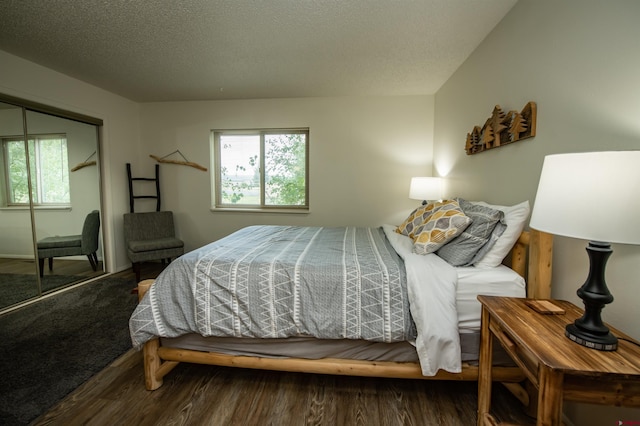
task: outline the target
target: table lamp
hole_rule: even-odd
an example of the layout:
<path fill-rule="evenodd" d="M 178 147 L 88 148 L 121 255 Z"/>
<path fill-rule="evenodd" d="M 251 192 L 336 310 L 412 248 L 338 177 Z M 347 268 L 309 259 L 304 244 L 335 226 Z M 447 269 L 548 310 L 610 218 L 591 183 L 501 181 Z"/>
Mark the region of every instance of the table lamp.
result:
<path fill-rule="evenodd" d="M 442 179 L 439 177 L 413 177 L 411 180 L 409 195 L 409 199 L 422 200 L 425 205 L 427 200 L 441 200 L 442 196 Z"/>
<path fill-rule="evenodd" d="M 613 351 L 617 349 L 617 339 L 604 324 L 601 318 L 601 310 L 614 299 L 605 283 L 605 265 L 612 252 L 610 243 L 631 244 L 640 244 L 640 227 L 637 222 L 640 209 L 640 151 L 608 151 L 550 155 L 545 156 L 530 224 L 531 228 L 557 235 L 589 240 L 587 251 L 590 263 L 589 272 L 585 283 L 577 291 L 585 306 L 584 315 L 566 327 L 565 334 L 570 340 L 587 347 L 604 351 Z"/>

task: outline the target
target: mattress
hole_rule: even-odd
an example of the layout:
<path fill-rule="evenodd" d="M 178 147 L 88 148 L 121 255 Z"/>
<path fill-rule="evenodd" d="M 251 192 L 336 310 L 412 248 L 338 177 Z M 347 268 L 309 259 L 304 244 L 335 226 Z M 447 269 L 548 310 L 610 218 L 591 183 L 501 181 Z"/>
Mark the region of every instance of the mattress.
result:
<path fill-rule="evenodd" d="M 526 285 L 524 279 L 513 270 L 504 265 L 499 265 L 498 267 L 492 268 L 462 267 L 456 269 L 458 277 L 458 283 L 456 291 L 456 299 L 458 314 L 458 327 L 460 334 L 480 331 L 481 305 L 477 299 L 478 295 L 513 297 L 526 297 Z"/>
<path fill-rule="evenodd" d="M 162 346 L 221 353 L 230 355 L 267 357 L 276 358 L 289 357 L 313 359 L 328 358 L 357 359 L 375 361 L 419 362 L 413 342 L 403 342 L 387 343 L 345 339 L 341 340 L 321 339 L 310 337 L 296 337 L 280 339 L 259 339 L 224 337 L 205 337 L 195 334 L 188 334 L 175 338 L 161 338 Z M 517 297 L 526 297 L 526 288 L 524 279 L 508 267 L 501 265 L 495 268 L 484 269 L 473 267 L 456 268 L 458 279 L 456 298 L 458 314 L 458 327 L 461 345 L 462 361 L 472 362 L 478 359 L 481 306 L 477 299 L 477 295 L 487 295 Z"/>

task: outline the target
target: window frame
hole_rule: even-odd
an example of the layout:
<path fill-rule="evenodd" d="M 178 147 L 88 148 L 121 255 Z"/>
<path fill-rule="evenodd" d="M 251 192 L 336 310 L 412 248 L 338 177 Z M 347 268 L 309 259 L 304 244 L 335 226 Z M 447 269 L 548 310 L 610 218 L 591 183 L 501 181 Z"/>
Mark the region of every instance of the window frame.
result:
<path fill-rule="evenodd" d="M 286 213 L 309 213 L 309 162 L 310 132 L 309 128 L 259 128 L 257 129 L 216 129 L 211 131 L 211 160 L 214 171 L 211 176 L 212 210 L 217 211 L 252 212 Z M 305 187 L 304 191 L 305 203 L 300 205 L 271 205 L 265 204 L 265 136 L 282 134 L 305 134 Z M 220 140 L 220 136 L 259 136 L 260 204 L 244 204 L 222 203 L 222 169 L 220 161 L 222 157 Z"/>
<path fill-rule="evenodd" d="M 71 189 L 70 177 L 68 175 L 67 184 L 67 191 L 69 194 L 69 202 L 43 202 L 42 185 L 42 163 L 40 142 L 44 140 L 59 139 L 64 139 L 68 166 L 68 139 L 66 133 L 46 133 L 48 134 L 27 135 L 27 141 L 25 147 L 25 155 L 29 156 L 33 155 L 34 161 L 29 160 L 26 164 L 28 168 L 27 178 L 31 181 L 28 185 L 34 194 L 29 194 L 29 202 L 16 202 L 13 198 L 11 187 L 11 174 L 9 166 L 8 144 L 14 142 L 20 142 L 25 144 L 23 136 L 4 136 L 0 138 L 5 173 L 4 182 L 4 190 L 6 195 L 5 204 L 8 207 L 28 207 L 31 203 L 34 207 L 55 208 L 67 208 L 71 207 L 71 201 L 70 197 Z M 31 153 L 28 145 L 31 140 L 34 144 L 33 154 Z M 35 180 L 36 184 L 35 187 L 31 184 Z"/>

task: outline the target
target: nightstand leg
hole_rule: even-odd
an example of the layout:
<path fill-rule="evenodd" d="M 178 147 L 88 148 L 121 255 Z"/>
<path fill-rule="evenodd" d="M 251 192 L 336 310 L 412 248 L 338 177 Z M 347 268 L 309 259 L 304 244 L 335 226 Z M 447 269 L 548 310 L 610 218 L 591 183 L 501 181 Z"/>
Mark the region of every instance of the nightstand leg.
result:
<path fill-rule="evenodd" d="M 539 387 L 537 421 L 537 426 L 552 426 L 561 425 L 561 419 L 563 400 L 563 381 L 564 377 L 562 372 L 553 371 L 541 365 L 539 369 L 539 377 L 538 375 Z"/>
<path fill-rule="evenodd" d="M 492 355 L 493 337 L 490 330 L 490 315 L 483 305 L 481 319 L 481 335 L 479 359 L 478 394 L 478 402 L 477 425 L 481 426 L 484 424 L 485 414 L 490 413 L 492 382 Z"/>

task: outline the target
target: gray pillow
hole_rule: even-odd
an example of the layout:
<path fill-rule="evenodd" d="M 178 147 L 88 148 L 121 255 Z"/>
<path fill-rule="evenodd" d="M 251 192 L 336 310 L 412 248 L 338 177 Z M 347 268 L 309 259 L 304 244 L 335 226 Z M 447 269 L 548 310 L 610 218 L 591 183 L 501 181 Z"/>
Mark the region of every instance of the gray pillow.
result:
<path fill-rule="evenodd" d="M 439 249 L 437 252 L 438 255 L 453 266 L 469 266 L 482 257 L 495 243 L 506 228 L 504 221 L 504 214 L 502 211 L 488 207 L 472 203 L 460 198 L 456 198 L 465 215 L 471 218 L 472 222 L 462 233 Z"/>

